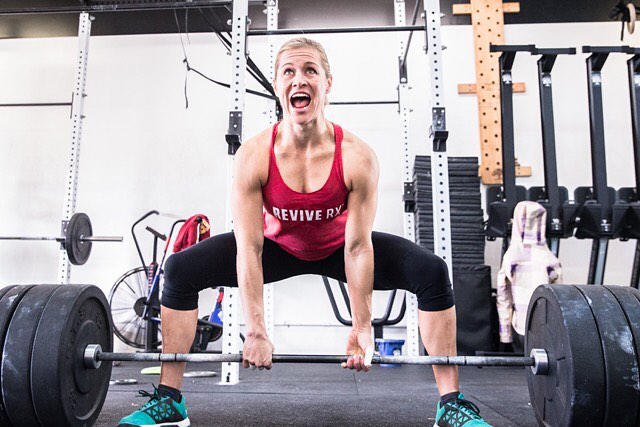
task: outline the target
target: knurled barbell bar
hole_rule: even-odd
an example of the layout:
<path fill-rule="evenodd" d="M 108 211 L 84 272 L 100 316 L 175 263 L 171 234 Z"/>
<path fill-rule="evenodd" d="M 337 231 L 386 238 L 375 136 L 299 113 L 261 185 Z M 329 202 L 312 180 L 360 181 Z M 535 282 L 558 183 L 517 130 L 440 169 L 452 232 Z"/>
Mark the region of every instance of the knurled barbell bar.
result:
<path fill-rule="evenodd" d="M 530 357 L 501 357 L 479 356 L 396 356 L 374 355 L 371 364 L 441 365 L 478 366 L 490 366 L 494 367 L 507 366 L 530 366 L 534 375 L 545 375 L 548 371 L 548 359 L 545 349 L 532 349 Z M 90 344 L 85 349 L 83 358 L 85 367 L 91 369 L 99 369 L 103 361 L 171 362 L 187 362 L 192 363 L 215 362 L 243 362 L 242 354 L 210 354 L 202 353 L 192 354 L 170 353 L 119 353 L 103 352 L 99 344 Z M 338 364 L 347 361 L 348 355 L 280 355 L 276 354 L 272 356 L 273 363 L 329 363 Z"/>
<path fill-rule="evenodd" d="M 0 240 L 42 241 L 55 241 L 60 243 L 67 254 L 70 262 L 75 265 L 82 265 L 87 261 L 91 252 L 93 242 L 123 242 L 123 236 L 92 236 L 92 226 L 88 215 L 81 213 L 75 213 L 68 222 L 61 237 L 44 237 L 40 236 L 36 237 L 20 236 L 0 236 Z"/>
<path fill-rule="evenodd" d="M 539 424 L 548 426 L 621 425 L 638 426 L 640 402 L 639 360 L 640 350 L 640 291 L 629 287 L 576 285 L 543 285 L 535 289 L 528 308 L 525 343 L 525 357 L 445 356 L 375 356 L 372 363 L 394 363 L 428 365 L 529 366 L 526 373 L 532 407 Z M 108 302 L 100 289 L 90 285 L 29 285 L 0 288 L 0 425 L 46 425 L 91 426 L 98 417 L 108 391 L 112 361 L 183 362 L 240 362 L 242 355 L 112 353 L 113 326 Z M 280 363 L 337 363 L 345 361 L 347 356 L 274 355 L 274 361 Z"/>

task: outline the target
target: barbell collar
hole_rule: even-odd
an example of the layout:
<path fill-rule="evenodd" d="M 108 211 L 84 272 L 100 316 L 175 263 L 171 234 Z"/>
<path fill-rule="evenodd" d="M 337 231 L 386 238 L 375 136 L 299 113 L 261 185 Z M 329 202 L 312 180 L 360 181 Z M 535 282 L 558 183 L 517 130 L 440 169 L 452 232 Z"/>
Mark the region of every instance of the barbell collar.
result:
<path fill-rule="evenodd" d="M 97 344 L 90 344 L 85 348 L 84 357 L 84 364 L 86 368 L 91 369 L 99 369 L 103 361 L 98 360 L 98 356 L 102 353 L 101 345 Z"/>
<path fill-rule="evenodd" d="M 534 375 L 547 375 L 549 371 L 549 359 L 546 350 L 533 348 L 530 353 L 530 358 L 534 359 L 534 365 L 530 367 L 531 370 Z"/>
<path fill-rule="evenodd" d="M 522 366 L 536 367 L 535 375 L 544 375 L 548 370 L 548 360 L 546 351 L 541 349 L 533 349 L 530 357 L 500 357 L 478 356 L 383 356 L 375 355 L 372 360 L 372 364 L 443 365 L 478 366 Z M 200 353 L 192 354 L 168 353 L 118 353 L 102 352 L 99 346 L 89 344 L 84 351 L 84 363 L 87 368 L 92 368 L 101 361 L 128 361 L 151 362 L 188 362 L 192 363 L 207 362 L 232 362 L 237 363 L 242 362 L 242 354 L 204 354 Z M 273 355 L 272 359 L 273 363 L 339 363 L 347 361 L 348 356 L 344 355 Z"/>

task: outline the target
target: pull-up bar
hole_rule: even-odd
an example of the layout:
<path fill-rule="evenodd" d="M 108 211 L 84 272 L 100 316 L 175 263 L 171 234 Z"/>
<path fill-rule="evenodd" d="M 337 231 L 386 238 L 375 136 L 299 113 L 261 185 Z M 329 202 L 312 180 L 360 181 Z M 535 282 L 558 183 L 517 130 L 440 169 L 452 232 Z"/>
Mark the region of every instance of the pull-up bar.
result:
<path fill-rule="evenodd" d="M 248 30 L 246 35 L 253 36 L 278 35 L 293 35 L 316 34 L 349 33 L 387 32 L 425 31 L 425 27 L 420 25 L 411 25 L 409 26 L 383 26 L 361 27 L 326 28 L 296 29 L 257 30 Z"/>

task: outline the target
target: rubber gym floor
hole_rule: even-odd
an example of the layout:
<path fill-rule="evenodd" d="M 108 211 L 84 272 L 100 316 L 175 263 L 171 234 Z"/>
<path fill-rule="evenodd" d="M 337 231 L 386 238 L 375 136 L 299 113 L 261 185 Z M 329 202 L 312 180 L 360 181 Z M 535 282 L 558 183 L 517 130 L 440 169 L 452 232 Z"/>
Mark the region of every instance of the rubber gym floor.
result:
<path fill-rule="evenodd" d="M 220 363 L 198 363 L 187 366 L 187 371 L 214 370 L 219 376 L 207 378 L 184 378 L 183 389 L 192 426 L 429 426 L 433 425 L 438 395 L 431 366 L 373 367 L 369 373 L 358 373 L 327 364 L 276 364 L 271 371 L 253 371 L 241 368 L 239 383 L 232 386 L 220 384 Z M 513 426 L 533 427 L 538 425 L 530 405 L 525 370 L 518 367 L 495 368 L 459 367 L 462 392 L 479 406 L 483 418 L 496 427 Z M 120 419 L 132 412 L 148 399 L 136 396 L 139 389 L 153 390 L 152 384 L 158 384 L 159 376 L 141 375 L 140 370 L 151 365 L 138 362 L 125 362 L 113 368 L 112 379 L 137 379 L 136 385 L 111 385 L 96 426 L 115 426 Z"/>

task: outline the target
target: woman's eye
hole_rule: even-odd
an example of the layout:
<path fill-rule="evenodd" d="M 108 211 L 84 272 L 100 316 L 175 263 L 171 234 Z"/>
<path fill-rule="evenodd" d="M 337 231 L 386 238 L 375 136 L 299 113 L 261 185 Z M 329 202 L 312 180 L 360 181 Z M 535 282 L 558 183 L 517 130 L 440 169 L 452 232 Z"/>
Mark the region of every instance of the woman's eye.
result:
<path fill-rule="evenodd" d="M 313 68 L 309 68 L 308 71 L 311 74 L 317 74 L 317 71 Z"/>
<path fill-rule="evenodd" d="M 285 69 L 283 73 L 285 75 L 289 75 L 293 74 L 293 70 L 289 68 L 287 69 Z"/>

